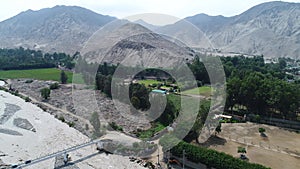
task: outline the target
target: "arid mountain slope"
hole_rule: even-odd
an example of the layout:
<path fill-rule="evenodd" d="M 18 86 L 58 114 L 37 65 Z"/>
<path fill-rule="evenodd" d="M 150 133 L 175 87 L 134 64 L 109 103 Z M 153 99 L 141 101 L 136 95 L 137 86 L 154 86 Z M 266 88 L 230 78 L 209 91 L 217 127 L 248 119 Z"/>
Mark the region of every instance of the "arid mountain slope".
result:
<path fill-rule="evenodd" d="M 5 47 L 12 48 L 20 46 L 37 49 L 48 52 L 65 52 L 72 54 L 81 49 L 85 41 L 98 29 L 105 24 L 115 19 L 114 17 L 106 16 L 98 14 L 87 9 L 75 6 L 56 6 L 52 8 L 47 8 L 36 11 L 28 10 L 17 15 L 0 23 L 0 47 Z"/>

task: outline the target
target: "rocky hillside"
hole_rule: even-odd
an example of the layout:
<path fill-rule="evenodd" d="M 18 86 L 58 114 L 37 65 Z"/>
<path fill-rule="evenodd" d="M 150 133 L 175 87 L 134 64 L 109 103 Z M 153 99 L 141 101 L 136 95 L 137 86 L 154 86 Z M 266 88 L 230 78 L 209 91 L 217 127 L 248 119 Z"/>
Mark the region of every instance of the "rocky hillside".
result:
<path fill-rule="evenodd" d="M 119 24 L 115 23 L 114 26 L 109 27 L 105 27 L 93 35 L 87 43 L 81 54 L 85 54 L 87 60 L 91 62 L 105 62 L 115 64 L 119 63 L 123 63 L 123 65 L 133 66 L 152 67 L 172 67 L 177 64 L 190 60 L 194 57 L 194 52 L 188 48 L 175 43 L 161 35 L 151 31 L 148 29 L 138 24 L 125 22 L 120 22 Z"/>
<path fill-rule="evenodd" d="M 87 9 L 75 6 L 54 6 L 56 7 L 43 9 L 36 11 L 28 10 L 17 15 L 0 23 L 0 47 L 7 47 L 11 48 L 20 46 L 38 49 L 49 52 L 66 52 L 72 54 L 81 49 L 85 41 L 98 29 L 105 24 L 115 19 L 114 17 L 106 16 L 95 13 Z"/>
<path fill-rule="evenodd" d="M 191 17 L 187 17 L 186 20 L 194 24 L 204 32 L 211 41 L 214 47 L 221 49 L 222 52 L 232 52 L 250 54 L 262 54 L 267 57 L 288 57 L 299 58 L 300 54 L 300 3 L 290 3 L 277 1 L 275 2 L 271 2 L 265 3 L 255 6 L 241 14 L 233 17 L 214 16 L 210 16 L 203 14 L 199 14 Z M 176 28 L 176 23 L 172 26 Z"/>

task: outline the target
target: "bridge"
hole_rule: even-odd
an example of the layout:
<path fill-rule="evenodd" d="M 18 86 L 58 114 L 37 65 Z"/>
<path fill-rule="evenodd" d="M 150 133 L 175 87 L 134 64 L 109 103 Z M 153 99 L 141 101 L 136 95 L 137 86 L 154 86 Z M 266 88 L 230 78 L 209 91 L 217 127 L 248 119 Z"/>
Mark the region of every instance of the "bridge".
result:
<path fill-rule="evenodd" d="M 98 140 L 94 140 L 81 144 L 65 149 L 54 153 L 43 156 L 32 160 L 28 160 L 22 163 L 14 165 L 11 165 L 11 168 L 15 168 L 19 169 L 27 167 L 34 164 L 39 163 L 43 161 L 48 160 L 57 156 L 62 156 L 68 153 L 82 148 L 85 147 L 89 146 L 93 144 L 98 144 L 96 143 L 103 141 L 100 139 L 96 139 Z"/>

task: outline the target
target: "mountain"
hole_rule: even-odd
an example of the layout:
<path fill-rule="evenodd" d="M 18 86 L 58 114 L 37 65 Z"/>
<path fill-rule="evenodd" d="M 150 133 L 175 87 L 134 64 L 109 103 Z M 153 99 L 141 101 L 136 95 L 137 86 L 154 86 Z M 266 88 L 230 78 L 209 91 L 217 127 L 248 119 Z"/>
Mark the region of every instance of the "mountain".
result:
<path fill-rule="evenodd" d="M 220 49 L 224 53 L 230 52 L 257 55 L 263 55 L 268 58 L 273 57 L 286 57 L 299 58 L 300 54 L 300 3 L 291 3 L 276 1 L 274 2 L 268 2 L 255 6 L 241 14 L 233 17 L 213 16 L 209 16 L 204 14 L 200 14 L 185 18 L 185 20 L 190 22 L 196 26 L 204 32 L 215 48 Z M 159 29 L 166 29 L 163 31 L 173 30 L 178 27 L 180 21 L 172 25 L 165 26 L 165 27 Z"/>
<path fill-rule="evenodd" d="M 300 3 L 292 3 L 277 1 L 259 4 L 238 15 L 230 17 L 218 16 L 211 16 L 204 14 L 200 14 L 188 17 L 174 24 L 158 27 L 141 20 L 134 21 L 152 31 L 177 38 L 191 47 L 204 48 L 203 51 L 211 51 L 211 48 L 218 49 L 213 51 L 221 51 L 221 54 L 233 53 L 237 53 L 253 55 L 263 55 L 268 58 L 273 57 L 286 57 L 299 58 L 300 54 Z M 0 47 L 6 47 L 11 48 L 20 46 L 38 49 L 47 52 L 65 52 L 71 54 L 81 50 L 87 40 L 102 26 L 116 19 L 116 18 L 95 13 L 87 9 L 75 6 L 54 6 L 56 7 L 43 9 L 36 11 L 29 10 L 21 13 L 7 20 L 0 22 Z M 197 27 L 186 27 L 187 21 L 195 25 Z M 194 30 L 197 28 L 201 29 L 204 33 Z M 107 34 L 111 31 L 107 29 Z M 164 39 L 169 39 L 165 36 Z"/>
<path fill-rule="evenodd" d="M 11 48 L 20 46 L 38 49 L 49 52 L 64 52 L 72 54 L 81 49 L 84 43 L 94 32 L 107 23 L 117 19 L 113 17 L 101 15 L 87 9 L 75 6 L 56 6 L 52 8 L 47 8 L 36 11 L 28 10 L 17 15 L 0 23 L 0 47 L 6 47 Z"/>
<path fill-rule="evenodd" d="M 173 42 L 162 35 L 155 33 L 143 26 L 135 23 L 118 20 L 118 22 L 114 22 L 114 25 L 111 24 L 106 27 L 104 27 L 99 31 L 96 32 L 87 42 L 85 47 L 82 51 L 82 55 L 87 61 L 92 62 L 100 63 L 106 62 L 110 64 L 114 64 L 121 63 L 128 66 L 155 67 L 172 67 L 177 64 L 190 60 L 194 57 L 194 52 L 185 46 L 182 46 L 177 43 Z"/>
<path fill-rule="evenodd" d="M 186 20 L 192 23 L 198 27 L 203 31 L 206 33 L 211 32 L 215 32 L 220 31 L 220 29 L 230 21 L 230 18 L 219 15 L 217 16 L 211 16 L 201 13 L 203 14 L 197 14 L 197 15 L 185 18 L 185 20 Z"/>
<path fill-rule="evenodd" d="M 160 26 L 153 25 L 148 23 L 141 19 L 139 19 L 133 22 L 141 25 L 153 31 L 154 30 L 155 30 Z"/>

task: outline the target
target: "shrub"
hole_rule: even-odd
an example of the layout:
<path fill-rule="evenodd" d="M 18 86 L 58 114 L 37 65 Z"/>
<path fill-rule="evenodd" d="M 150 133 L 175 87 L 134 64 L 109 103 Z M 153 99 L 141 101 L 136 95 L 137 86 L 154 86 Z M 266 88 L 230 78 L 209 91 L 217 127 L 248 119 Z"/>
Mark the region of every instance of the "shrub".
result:
<path fill-rule="evenodd" d="M 63 122 L 65 122 L 65 118 L 62 116 L 61 115 L 58 119 Z"/>
<path fill-rule="evenodd" d="M 259 133 L 264 133 L 266 130 L 263 128 L 259 128 Z"/>
<path fill-rule="evenodd" d="M 32 100 L 28 97 L 25 97 L 24 101 L 25 99 L 25 102 L 30 102 Z"/>
<path fill-rule="evenodd" d="M 44 88 L 40 90 L 41 94 L 42 97 L 47 100 L 50 96 L 51 91 L 50 90 L 49 88 Z"/>
<path fill-rule="evenodd" d="M 50 89 L 52 90 L 57 89 L 59 88 L 59 84 L 58 83 L 54 83 L 50 85 Z"/>
<path fill-rule="evenodd" d="M 32 83 L 34 81 L 31 79 L 29 79 L 24 82 L 26 83 Z"/>
<path fill-rule="evenodd" d="M 117 125 L 115 122 L 110 122 L 112 123 L 109 123 L 112 128 L 113 129 L 117 131 L 123 131 L 123 128 L 122 127 Z"/>
<path fill-rule="evenodd" d="M 68 127 L 74 127 L 75 125 L 75 124 L 72 120 L 71 122 L 68 122 L 66 123 L 70 126 Z"/>
<path fill-rule="evenodd" d="M 240 153 L 247 153 L 246 149 L 243 147 L 238 147 L 238 148 L 237 152 Z"/>

